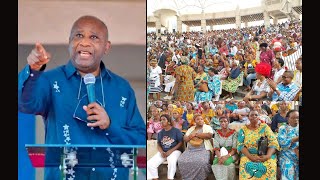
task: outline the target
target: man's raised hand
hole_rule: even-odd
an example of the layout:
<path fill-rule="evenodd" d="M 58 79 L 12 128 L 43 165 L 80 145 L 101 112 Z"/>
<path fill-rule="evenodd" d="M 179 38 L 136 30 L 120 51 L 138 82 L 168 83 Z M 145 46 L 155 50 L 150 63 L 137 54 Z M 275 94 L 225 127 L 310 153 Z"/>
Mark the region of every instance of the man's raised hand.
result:
<path fill-rule="evenodd" d="M 51 55 L 48 53 L 46 51 L 43 46 L 39 43 L 36 43 L 35 47 L 31 52 L 27 58 L 27 61 L 30 66 L 31 69 L 39 71 L 43 65 L 47 64 L 49 62 Z"/>

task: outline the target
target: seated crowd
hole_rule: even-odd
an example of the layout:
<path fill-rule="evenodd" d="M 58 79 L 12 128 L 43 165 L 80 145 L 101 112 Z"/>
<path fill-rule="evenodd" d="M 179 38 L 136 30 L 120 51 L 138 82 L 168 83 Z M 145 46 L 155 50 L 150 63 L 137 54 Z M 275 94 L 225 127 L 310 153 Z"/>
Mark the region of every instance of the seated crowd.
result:
<path fill-rule="evenodd" d="M 167 179 L 174 179 L 178 169 L 183 180 L 188 179 L 194 179 L 205 180 L 212 173 L 217 180 L 225 179 L 232 180 L 239 179 L 244 180 L 252 178 L 255 179 L 289 179 L 296 180 L 299 176 L 299 114 L 297 102 L 289 101 L 236 101 L 232 100 L 224 101 L 187 102 L 183 101 L 159 101 L 161 100 L 150 103 L 148 109 L 148 116 L 147 127 L 148 141 L 156 141 L 157 152 L 148 159 L 147 166 L 147 179 L 159 179 L 158 167 L 167 160 L 168 166 Z"/>
<path fill-rule="evenodd" d="M 148 100 L 157 100 L 161 99 L 161 93 L 165 94 L 164 100 L 192 101 L 199 102 L 223 99 L 233 99 L 235 92 L 242 90 L 247 94 L 243 98 L 244 101 L 268 100 L 273 101 L 302 101 L 302 35 L 301 31 L 302 27 L 301 22 L 293 22 L 274 25 L 267 29 L 262 26 L 250 27 L 239 29 L 235 29 L 201 32 L 190 32 L 167 34 L 161 38 L 157 38 L 154 33 L 148 33 L 148 39 L 147 60 Z"/>

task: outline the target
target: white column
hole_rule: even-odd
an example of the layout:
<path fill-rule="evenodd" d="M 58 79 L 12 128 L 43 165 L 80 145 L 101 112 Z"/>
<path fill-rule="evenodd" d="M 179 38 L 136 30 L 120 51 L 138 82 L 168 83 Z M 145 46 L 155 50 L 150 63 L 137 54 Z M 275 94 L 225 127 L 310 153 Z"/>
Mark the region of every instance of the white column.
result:
<path fill-rule="evenodd" d="M 160 37 L 161 35 L 161 27 L 160 14 L 159 16 L 155 16 L 156 18 L 156 33 L 157 37 Z"/>
<path fill-rule="evenodd" d="M 177 32 L 182 33 L 182 22 L 179 16 L 177 16 Z"/>
<path fill-rule="evenodd" d="M 190 27 L 188 26 L 186 26 L 186 31 L 189 32 L 190 32 Z"/>
<path fill-rule="evenodd" d="M 278 24 L 278 18 L 273 17 L 275 18 L 273 18 L 273 23 L 274 25 Z"/>
<path fill-rule="evenodd" d="M 266 5 L 265 0 L 262 0 L 261 5 L 263 10 L 264 22 L 265 27 L 268 28 L 270 25 L 270 20 L 268 10 Z"/>
<path fill-rule="evenodd" d="M 240 10 L 239 5 L 237 5 L 236 12 L 236 28 L 239 29 L 241 28 L 241 21 Z"/>
<path fill-rule="evenodd" d="M 264 24 L 267 29 L 270 25 L 270 21 L 269 14 L 267 11 L 267 10 L 264 10 L 263 14 L 264 18 Z"/>
<path fill-rule="evenodd" d="M 201 19 L 201 28 L 203 33 L 207 32 L 206 31 L 206 20 L 205 19 Z"/>
<path fill-rule="evenodd" d="M 201 28 L 203 33 L 207 32 L 206 31 L 206 20 L 204 10 L 202 10 L 201 16 L 202 14 L 201 19 Z"/>

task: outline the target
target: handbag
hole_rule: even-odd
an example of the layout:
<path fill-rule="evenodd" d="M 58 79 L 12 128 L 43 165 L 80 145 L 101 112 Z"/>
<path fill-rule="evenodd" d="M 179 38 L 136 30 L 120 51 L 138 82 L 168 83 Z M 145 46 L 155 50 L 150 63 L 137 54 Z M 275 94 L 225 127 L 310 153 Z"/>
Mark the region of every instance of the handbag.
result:
<path fill-rule="evenodd" d="M 193 137 L 189 142 L 192 146 L 197 147 L 201 146 L 204 140 L 201 138 L 197 137 Z"/>
<path fill-rule="evenodd" d="M 268 140 L 266 136 L 262 136 L 258 141 L 258 154 L 259 156 L 264 155 L 268 154 L 267 153 L 268 147 Z"/>
<path fill-rule="evenodd" d="M 208 84 L 206 83 L 201 83 L 199 86 L 199 90 L 203 92 L 208 92 L 209 91 L 208 86 Z"/>

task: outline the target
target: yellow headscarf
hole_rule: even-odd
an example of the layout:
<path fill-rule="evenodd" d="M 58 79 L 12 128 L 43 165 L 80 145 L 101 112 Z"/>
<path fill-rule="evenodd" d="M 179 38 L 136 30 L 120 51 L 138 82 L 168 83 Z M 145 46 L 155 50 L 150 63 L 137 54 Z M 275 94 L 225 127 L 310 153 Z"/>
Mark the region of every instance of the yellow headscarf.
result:
<path fill-rule="evenodd" d="M 172 112 L 172 113 L 177 112 L 181 115 L 182 115 L 184 111 L 182 110 L 184 109 L 175 107 Z"/>

